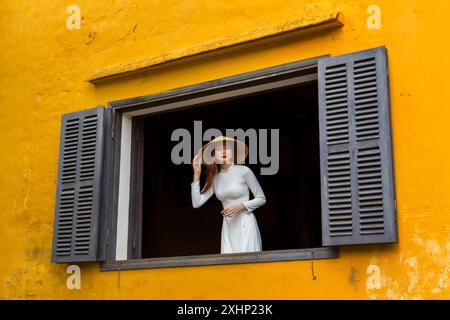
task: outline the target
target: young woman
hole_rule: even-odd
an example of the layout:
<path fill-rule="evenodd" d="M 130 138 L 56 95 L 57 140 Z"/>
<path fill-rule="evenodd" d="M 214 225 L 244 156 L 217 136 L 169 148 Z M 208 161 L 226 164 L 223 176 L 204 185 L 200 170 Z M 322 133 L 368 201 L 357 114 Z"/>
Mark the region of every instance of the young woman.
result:
<path fill-rule="evenodd" d="M 192 203 L 194 208 L 200 207 L 214 194 L 222 202 L 223 208 L 221 212 L 223 219 L 221 238 L 221 253 L 251 252 L 262 250 L 262 241 L 256 218 L 253 211 L 264 204 L 267 200 L 253 172 L 246 166 L 240 165 L 245 159 L 248 154 L 248 148 L 243 142 L 226 137 L 217 137 L 201 148 L 199 152 L 193 160 L 193 167 L 194 175 L 191 187 Z M 201 163 L 206 164 L 206 180 L 204 188 L 200 192 Z M 255 197 L 250 201 L 249 190 Z"/>

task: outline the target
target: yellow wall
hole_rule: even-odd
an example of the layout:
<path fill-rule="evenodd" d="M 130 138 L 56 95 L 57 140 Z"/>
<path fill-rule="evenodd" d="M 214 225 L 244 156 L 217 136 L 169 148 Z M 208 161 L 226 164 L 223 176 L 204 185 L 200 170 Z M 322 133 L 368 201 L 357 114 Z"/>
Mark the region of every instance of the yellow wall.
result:
<path fill-rule="evenodd" d="M 449 233 L 450 189 L 450 148 L 449 63 L 450 5 L 448 1 L 398 0 L 308 1 L 304 0 L 132 1 L 51 1 L 3 0 L 0 9 L 0 144 L 1 148 L 0 165 L 0 299 L 95 298 L 266 299 L 354 298 L 359 299 L 448 299 L 450 254 Z M 109 101 L 148 94 L 324 54 L 338 55 L 385 44 L 389 53 L 394 149 L 398 204 L 399 244 L 341 247 L 341 258 L 313 262 L 317 280 L 312 280 L 310 261 L 303 261 L 154 269 L 100 273 L 98 263 L 83 264 L 81 290 L 66 289 L 66 264 L 50 264 L 60 125 L 61 114 L 105 104 Z M 96 70 L 180 49 L 184 50 L 201 43 L 251 30 L 261 30 L 293 20 L 317 16 L 336 11 L 344 14 L 344 26 L 335 30 L 263 41 L 196 56 L 156 67 L 144 73 L 94 85 L 84 81 Z M 382 11 L 382 30 L 369 30 L 366 26 L 367 6 L 378 4 Z M 79 30 L 68 30 L 66 7 L 72 4 L 79 5 L 83 19 Z M 368 265 L 377 265 L 381 271 L 381 289 L 368 285 Z"/>

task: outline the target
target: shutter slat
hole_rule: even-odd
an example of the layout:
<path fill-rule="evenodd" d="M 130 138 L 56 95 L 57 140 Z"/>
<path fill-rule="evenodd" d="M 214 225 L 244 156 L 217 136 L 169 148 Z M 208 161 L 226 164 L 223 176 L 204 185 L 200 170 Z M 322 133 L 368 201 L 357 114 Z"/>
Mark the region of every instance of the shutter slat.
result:
<path fill-rule="evenodd" d="M 322 186 L 322 231 L 323 245 L 355 244 L 366 243 L 388 243 L 397 241 L 397 230 L 394 177 L 392 159 L 392 146 L 387 63 L 387 53 L 384 47 L 372 49 L 336 57 L 329 57 L 318 60 L 320 145 Z"/>
<path fill-rule="evenodd" d="M 100 207 L 101 170 L 102 172 L 103 145 L 104 107 L 98 107 L 91 109 L 63 115 L 61 127 L 61 136 L 55 214 L 53 242 L 52 262 L 60 263 L 64 262 L 97 261 L 98 224 Z"/>

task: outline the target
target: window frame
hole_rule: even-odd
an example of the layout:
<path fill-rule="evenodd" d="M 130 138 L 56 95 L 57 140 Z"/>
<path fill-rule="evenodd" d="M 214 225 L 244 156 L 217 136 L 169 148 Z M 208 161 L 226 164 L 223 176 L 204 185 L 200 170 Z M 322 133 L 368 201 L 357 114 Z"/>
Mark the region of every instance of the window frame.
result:
<path fill-rule="evenodd" d="M 129 213 L 140 209 L 141 192 L 135 192 L 143 189 L 141 175 L 136 174 L 141 168 L 128 171 L 125 176 L 123 164 L 127 161 L 131 168 L 139 164 L 139 159 L 142 155 L 138 138 L 141 133 L 139 122 L 141 117 L 176 109 L 179 110 L 260 92 L 266 92 L 277 88 L 293 86 L 318 80 L 317 62 L 330 54 L 313 58 L 289 63 L 175 89 L 161 93 L 109 102 L 107 109 L 111 110 L 111 139 L 107 139 L 105 149 L 106 169 L 111 177 L 108 183 L 103 186 L 103 192 L 109 200 L 104 202 L 108 205 L 103 210 L 104 237 L 106 252 L 105 259 L 99 263 L 101 271 L 151 268 L 265 262 L 339 258 L 339 248 L 334 246 L 300 249 L 275 250 L 256 252 L 225 254 L 215 254 L 154 258 L 134 258 L 140 255 L 140 243 L 135 242 L 141 235 L 138 227 L 141 217 Z M 125 228 L 121 229 L 121 240 L 117 238 L 118 232 L 118 220 L 128 218 Z M 122 129 L 125 125 L 128 140 L 132 142 L 129 147 L 125 142 Z M 130 148 L 129 155 L 121 152 L 123 147 Z M 128 197 L 118 197 L 129 188 Z M 117 246 L 123 260 L 117 258 Z M 126 247 L 126 258 L 123 259 L 123 247 Z M 121 206 L 121 215 L 119 218 L 119 206 Z M 122 176 L 122 187 L 119 183 Z"/>

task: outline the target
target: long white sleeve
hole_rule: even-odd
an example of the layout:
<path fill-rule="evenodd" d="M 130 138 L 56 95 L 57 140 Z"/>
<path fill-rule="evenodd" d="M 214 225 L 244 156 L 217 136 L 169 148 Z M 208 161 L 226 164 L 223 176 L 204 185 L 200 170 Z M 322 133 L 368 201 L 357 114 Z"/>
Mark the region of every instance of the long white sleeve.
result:
<path fill-rule="evenodd" d="M 244 203 L 245 208 L 246 206 L 247 212 L 247 213 L 254 210 L 258 208 L 266 203 L 266 199 L 263 191 L 256 177 L 250 168 L 246 167 L 245 174 L 245 180 L 248 186 L 254 197 L 255 198 L 245 202 Z"/>
<path fill-rule="evenodd" d="M 200 192 L 200 185 L 199 181 L 195 181 L 191 183 L 191 192 L 192 204 L 194 208 L 198 208 L 204 204 L 214 193 L 214 189 L 213 185 L 206 193 L 202 194 Z"/>

